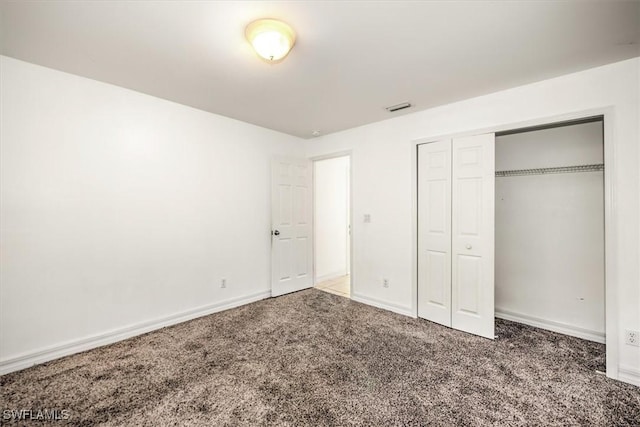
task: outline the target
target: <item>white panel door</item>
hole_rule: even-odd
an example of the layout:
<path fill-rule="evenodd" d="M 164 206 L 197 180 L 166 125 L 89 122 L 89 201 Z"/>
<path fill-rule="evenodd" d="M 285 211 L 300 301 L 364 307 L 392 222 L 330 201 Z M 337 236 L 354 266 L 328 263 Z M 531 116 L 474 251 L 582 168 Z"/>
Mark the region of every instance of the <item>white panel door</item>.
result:
<path fill-rule="evenodd" d="M 451 326 L 451 167 L 452 163 L 451 152 L 451 139 L 418 145 L 418 316 L 446 326 Z"/>
<path fill-rule="evenodd" d="M 308 288 L 313 285 L 312 262 L 312 199 L 311 195 L 312 183 L 311 162 L 305 159 L 275 159 L 272 164 L 272 278 L 271 291 L 272 297 Z"/>
<path fill-rule="evenodd" d="M 485 134 L 453 139 L 452 202 L 452 268 L 451 272 L 452 306 L 451 327 L 489 338 L 494 339 L 494 250 L 495 134 Z"/>

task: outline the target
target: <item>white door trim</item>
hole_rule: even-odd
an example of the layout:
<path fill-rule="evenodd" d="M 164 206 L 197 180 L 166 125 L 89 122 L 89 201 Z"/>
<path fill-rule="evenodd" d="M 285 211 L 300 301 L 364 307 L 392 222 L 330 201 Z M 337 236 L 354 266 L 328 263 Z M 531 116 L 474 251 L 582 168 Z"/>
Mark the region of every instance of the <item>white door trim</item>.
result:
<path fill-rule="evenodd" d="M 410 140 L 411 164 L 412 216 L 412 315 L 417 318 L 417 305 L 418 301 L 417 288 L 418 279 L 417 270 L 417 230 L 418 226 L 417 183 L 417 146 L 426 143 L 451 138 L 487 133 L 494 133 L 528 127 L 544 125 L 557 122 L 576 120 L 596 116 L 603 116 L 604 124 L 604 160 L 605 166 L 604 177 L 605 235 L 605 311 L 606 333 L 606 374 L 608 378 L 619 379 L 619 326 L 617 317 L 618 309 L 618 281 L 616 263 L 618 256 L 617 252 L 618 225 L 616 213 L 616 193 L 613 179 L 615 175 L 616 159 L 615 147 L 616 143 L 614 131 L 615 115 L 615 108 L 610 105 L 599 108 L 584 110 L 558 115 L 549 116 L 477 129 L 473 129 L 453 134 L 439 134 Z"/>
<path fill-rule="evenodd" d="M 352 150 L 347 150 L 311 157 L 309 159 L 312 163 L 312 189 L 315 188 L 315 162 L 318 161 L 344 157 L 348 157 L 349 167 L 349 223 L 351 226 L 351 231 L 348 236 L 349 240 L 349 258 L 350 294 L 353 295 L 355 293 L 356 285 L 354 270 L 353 256 L 354 248 L 353 236 L 354 234 L 353 230 L 354 226 L 353 217 L 353 161 Z M 315 287 L 316 281 L 316 254 L 315 223 L 315 207 L 316 205 L 315 192 L 312 193 L 312 234 L 314 237 L 314 244 L 312 257 L 313 261 L 313 276 L 314 280 L 313 284 Z"/>

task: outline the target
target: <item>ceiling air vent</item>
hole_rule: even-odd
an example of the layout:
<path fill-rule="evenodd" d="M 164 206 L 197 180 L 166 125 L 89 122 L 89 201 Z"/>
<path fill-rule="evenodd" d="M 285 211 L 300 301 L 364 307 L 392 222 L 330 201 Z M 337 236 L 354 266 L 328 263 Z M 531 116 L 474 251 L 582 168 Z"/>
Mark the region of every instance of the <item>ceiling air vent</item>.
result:
<path fill-rule="evenodd" d="M 406 103 L 403 103 L 387 107 L 386 108 L 387 111 L 390 112 L 395 112 L 403 109 L 410 108 L 412 105 L 408 102 L 404 102 Z"/>

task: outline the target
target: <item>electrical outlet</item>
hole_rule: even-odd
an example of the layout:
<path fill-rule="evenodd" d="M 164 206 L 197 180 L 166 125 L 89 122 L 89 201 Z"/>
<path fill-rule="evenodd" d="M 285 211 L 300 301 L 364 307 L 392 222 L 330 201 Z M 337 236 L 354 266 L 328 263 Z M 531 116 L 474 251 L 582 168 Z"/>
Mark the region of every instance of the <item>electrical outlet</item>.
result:
<path fill-rule="evenodd" d="M 363 219 L 364 223 L 370 223 L 371 221 L 371 215 L 369 214 L 364 214 L 364 218 Z"/>
<path fill-rule="evenodd" d="M 640 332 L 638 331 L 630 330 L 626 330 L 625 333 L 625 343 L 629 345 L 635 346 L 639 346 L 640 348 Z"/>
<path fill-rule="evenodd" d="M 383 286 L 384 288 L 388 288 L 389 286 L 389 279 L 385 278 L 383 278 Z"/>
<path fill-rule="evenodd" d="M 221 285 L 220 287 L 222 288 L 226 288 L 227 286 L 226 280 L 227 279 L 223 278 L 221 280 Z"/>

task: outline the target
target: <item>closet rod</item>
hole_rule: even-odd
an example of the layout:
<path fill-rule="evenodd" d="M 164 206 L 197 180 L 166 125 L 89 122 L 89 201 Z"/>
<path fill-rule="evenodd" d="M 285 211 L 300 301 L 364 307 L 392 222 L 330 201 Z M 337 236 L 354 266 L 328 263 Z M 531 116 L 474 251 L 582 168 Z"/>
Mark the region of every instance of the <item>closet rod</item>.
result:
<path fill-rule="evenodd" d="M 589 172 L 600 171 L 604 171 L 604 164 L 590 164 L 588 165 L 567 166 L 561 167 L 538 168 L 530 169 L 496 171 L 495 176 L 500 177 L 518 176 L 527 175 L 536 175 L 551 174 L 568 173 Z"/>

